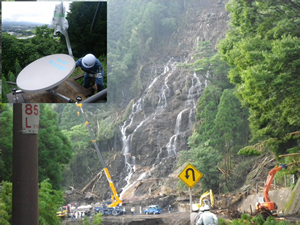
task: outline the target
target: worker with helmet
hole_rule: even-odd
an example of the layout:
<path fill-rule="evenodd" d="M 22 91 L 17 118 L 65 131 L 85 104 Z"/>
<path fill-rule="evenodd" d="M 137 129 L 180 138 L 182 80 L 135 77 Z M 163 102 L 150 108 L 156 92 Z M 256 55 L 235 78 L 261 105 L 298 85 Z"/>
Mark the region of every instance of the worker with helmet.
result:
<path fill-rule="evenodd" d="M 204 212 L 204 208 L 205 207 L 201 206 L 199 212 L 200 217 Z"/>
<path fill-rule="evenodd" d="M 197 225 L 218 225 L 218 219 L 216 215 L 214 213 L 210 212 L 210 207 L 207 205 L 205 205 L 204 208 L 204 213 L 202 214 L 201 215 L 199 219 L 196 224 Z"/>
<path fill-rule="evenodd" d="M 92 54 L 88 54 L 81 58 L 76 61 L 76 68 L 80 66 L 82 70 L 85 71 L 84 80 L 83 86 L 86 88 L 89 88 L 93 77 L 95 77 L 95 84 L 92 88 L 96 90 L 98 92 L 103 90 L 104 88 L 104 84 L 103 79 L 104 73 L 102 65 L 100 61 Z"/>

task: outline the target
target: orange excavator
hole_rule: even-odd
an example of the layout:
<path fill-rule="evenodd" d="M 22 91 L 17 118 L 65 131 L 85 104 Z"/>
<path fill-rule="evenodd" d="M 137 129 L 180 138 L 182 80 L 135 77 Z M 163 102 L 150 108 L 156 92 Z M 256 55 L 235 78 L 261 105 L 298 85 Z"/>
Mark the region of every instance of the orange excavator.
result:
<path fill-rule="evenodd" d="M 268 174 L 266 183 L 265 183 L 263 195 L 264 197 L 263 202 L 256 203 L 256 211 L 263 215 L 265 219 L 269 216 L 275 216 L 277 212 L 278 207 L 275 202 L 271 201 L 269 197 L 269 190 L 272 183 L 274 177 L 276 173 L 282 169 L 282 168 L 286 169 L 287 168 L 285 164 L 281 164 L 281 165 L 274 167 Z"/>

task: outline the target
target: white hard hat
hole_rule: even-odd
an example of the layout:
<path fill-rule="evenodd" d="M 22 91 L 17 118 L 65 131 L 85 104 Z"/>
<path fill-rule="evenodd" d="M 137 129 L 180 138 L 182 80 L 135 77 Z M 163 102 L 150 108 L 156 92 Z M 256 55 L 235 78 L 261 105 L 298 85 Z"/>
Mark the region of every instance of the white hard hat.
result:
<path fill-rule="evenodd" d="M 207 205 L 204 206 L 204 211 L 209 211 L 210 209 L 211 208 Z"/>
<path fill-rule="evenodd" d="M 200 207 L 200 212 L 204 212 L 204 207 Z"/>
<path fill-rule="evenodd" d="M 83 66 L 87 68 L 90 68 L 94 66 L 96 59 L 96 57 L 92 54 L 87 54 L 82 60 Z"/>

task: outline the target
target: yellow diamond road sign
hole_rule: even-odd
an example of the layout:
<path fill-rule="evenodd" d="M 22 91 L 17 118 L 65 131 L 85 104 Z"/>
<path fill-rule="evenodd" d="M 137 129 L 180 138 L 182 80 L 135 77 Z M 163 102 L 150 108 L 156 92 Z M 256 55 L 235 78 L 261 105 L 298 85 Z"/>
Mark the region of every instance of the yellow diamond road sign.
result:
<path fill-rule="evenodd" d="M 194 167 L 193 165 L 189 164 L 185 167 L 185 168 L 178 176 L 185 184 L 191 188 L 202 178 L 203 174 Z"/>

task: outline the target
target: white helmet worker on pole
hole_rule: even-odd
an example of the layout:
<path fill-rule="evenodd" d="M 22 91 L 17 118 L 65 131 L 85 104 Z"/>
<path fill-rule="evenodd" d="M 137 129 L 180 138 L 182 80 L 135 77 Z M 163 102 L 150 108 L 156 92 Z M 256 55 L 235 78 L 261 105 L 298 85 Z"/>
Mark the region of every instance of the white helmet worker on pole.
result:
<path fill-rule="evenodd" d="M 87 54 L 87 55 L 83 57 L 82 62 L 84 66 L 84 67 L 89 68 L 93 67 L 94 66 L 96 61 L 96 57 L 92 54 Z"/>
<path fill-rule="evenodd" d="M 96 90 L 98 92 L 103 90 L 104 88 L 104 84 L 103 80 L 104 72 L 101 62 L 92 54 L 89 53 L 82 58 L 78 59 L 76 62 L 76 67 L 81 67 L 82 70 L 85 71 L 84 81 L 83 85 L 85 88 L 89 88 L 91 84 L 93 76 L 95 79 L 95 84 L 92 88 Z"/>
<path fill-rule="evenodd" d="M 204 213 L 202 214 L 201 215 L 199 219 L 196 224 L 197 225 L 218 225 L 218 220 L 217 216 L 209 211 L 210 209 L 211 208 L 207 205 L 205 205 L 204 208 Z"/>

